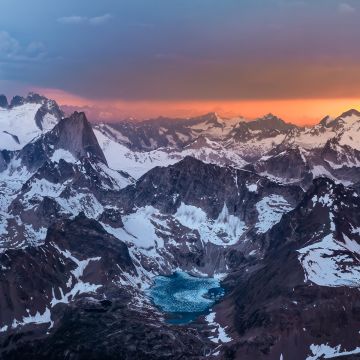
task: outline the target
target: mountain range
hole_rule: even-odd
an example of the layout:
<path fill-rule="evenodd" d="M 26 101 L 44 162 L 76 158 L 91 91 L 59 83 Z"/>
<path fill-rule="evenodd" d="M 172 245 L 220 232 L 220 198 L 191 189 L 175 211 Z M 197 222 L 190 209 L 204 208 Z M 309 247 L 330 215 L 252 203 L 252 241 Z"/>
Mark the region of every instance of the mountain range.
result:
<path fill-rule="evenodd" d="M 78 112 L 66 116 L 56 102 L 31 92 L 27 97 L 15 96 L 9 103 L 5 96 L 0 96 L 0 355 L 4 359 L 229 359 L 310 360 L 329 358 L 356 359 L 360 354 L 360 305 L 359 298 L 360 276 L 360 113 L 352 109 L 335 118 L 326 117 L 313 127 L 301 127 L 287 123 L 271 114 L 252 121 L 242 118 L 224 119 L 214 113 L 187 119 L 161 118 L 139 122 L 129 120 L 116 123 L 89 123 L 84 113 Z M 200 316 L 195 322 L 185 325 L 170 325 L 145 293 L 157 275 L 169 275 L 178 269 L 196 276 L 218 277 L 226 291 L 224 296 L 214 307 L 210 316 Z"/>

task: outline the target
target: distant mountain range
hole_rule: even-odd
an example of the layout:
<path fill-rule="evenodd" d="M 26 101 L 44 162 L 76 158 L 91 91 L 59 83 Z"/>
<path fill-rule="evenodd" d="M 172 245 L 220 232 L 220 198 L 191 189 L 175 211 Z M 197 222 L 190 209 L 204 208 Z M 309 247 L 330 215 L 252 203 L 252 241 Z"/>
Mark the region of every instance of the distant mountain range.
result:
<path fill-rule="evenodd" d="M 25 98 L 17 96 L 10 101 L 0 95 L 0 354 L 3 359 L 243 359 L 277 359 L 311 360 L 329 358 L 355 359 L 359 356 L 360 218 L 360 113 L 353 109 L 335 118 L 326 117 L 313 127 L 305 128 L 289 124 L 271 114 L 251 122 L 242 118 L 224 119 L 213 113 L 190 119 L 159 118 L 142 122 L 89 123 L 85 114 L 76 112 L 67 118 L 55 102 L 32 92 Z M 178 326 L 165 323 L 162 315 L 145 294 L 155 275 L 168 275 L 179 269 L 197 276 L 216 276 L 221 278 L 227 294 L 213 309 L 215 318 L 210 322 L 203 315 L 193 324 Z M 213 342 L 214 334 L 226 331 L 228 342 Z"/>
<path fill-rule="evenodd" d="M 350 184 L 357 181 L 360 161 L 360 145 L 358 132 L 360 125 L 360 113 L 355 110 L 351 110 L 334 119 L 327 117 L 314 127 L 304 128 L 289 124 L 270 114 L 260 119 L 249 121 L 242 119 L 222 119 L 214 113 L 191 119 L 167 119 L 161 118 L 138 123 L 124 122 L 112 124 L 99 124 L 94 127 L 96 136 L 111 166 L 128 172 L 135 177 L 140 176 L 156 164 L 161 166 L 173 163 L 187 156 L 191 156 L 208 163 L 213 163 L 221 166 L 228 165 L 238 168 L 245 167 L 283 183 L 294 183 L 308 187 L 313 179 L 319 176 L 324 176 Z"/>

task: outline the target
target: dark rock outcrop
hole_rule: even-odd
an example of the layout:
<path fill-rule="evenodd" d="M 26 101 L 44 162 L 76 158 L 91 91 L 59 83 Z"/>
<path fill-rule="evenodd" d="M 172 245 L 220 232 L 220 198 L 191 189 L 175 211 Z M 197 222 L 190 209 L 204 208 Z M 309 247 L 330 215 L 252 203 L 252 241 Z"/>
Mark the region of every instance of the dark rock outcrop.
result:
<path fill-rule="evenodd" d="M 64 113 L 63 112 L 54 100 L 47 100 L 39 109 L 35 115 L 35 121 L 38 127 L 42 130 L 44 130 L 44 126 L 43 125 L 45 116 L 49 114 L 53 115 L 56 119 L 60 120 L 64 117 Z"/>
<path fill-rule="evenodd" d="M 46 329 L 51 323 L 56 327 L 61 315 L 58 308 L 83 296 L 92 296 L 100 299 L 111 295 L 113 291 L 119 292 L 118 284 L 124 273 L 134 277 L 137 272 L 130 257 L 127 246 L 122 242 L 107 233 L 97 221 L 91 220 L 80 214 L 72 220 L 66 220 L 56 223 L 50 227 L 44 245 L 16 250 L 9 250 L 0 255 L 1 272 L 0 277 L 0 320 L 2 325 L 6 330 L 5 335 L 14 332 L 22 333 L 23 329 L 37 331 L 36 321 L 29 318 L 34 316 L 48 313 L 47 317 L 42 321 Z"/>
<path fill-rule="evenodd" d="M 164 147 L 168 147 L 178 149 L 183 149 L 194 141 L 200 136 L 206 136 L 212 138 L 212 135 L 207 133 L 206 129 L 218 130 L 220 134 L 227 120 L 220 119 L 216 113 L 209 113 L 202 116 L 184 119 L 174 119 L 162 117 L 139 122 L 135 121 L 124 121 L 108 124 L 104 127 L 100 127 L 100 130 L 106 133 L 112 138 L 114 129 L 122 134 L 121 142 L 132 150 L 141 151 L 146 151 L 153 150 Z M 241 143 L 255 137 L 259 139 L 276 136 L 280 134 L 285 134 L 298 126 L 286 123 L 274 115 L 270 114 L 262 118 L 257 119 L 253 121 L 245 121 L 240 119 L 236 126 L 234 124 L 233 129 L 226 134 L 223 140 L 227 142 Z"/>
<path fill-rule="evenodd" d="M 14 107 L 23 105 L 26 101 L 24 97 L 16 95 L 16 96 L 13 97 L 10 103 L 10 107 L 12 108 Z"/>
<path fill-rule="evenodd" d="M 351 238 L 354 243 L 360 244 L 360 235 L 354 234 L 353 229 L 360 226 L 360 218 L 356 215 L 360 205 L 360 199 L 351 191 L 326 179 L 317 179 L 296 208 L 284 216 L 264 237 L 268 250 L 263 260 L 246 274 L 241 268 L 229 277 L 226 281 L 233 290 L 229 296 L 230 306 L 234 306 L 233 311 L 233 327 L 237 334 L 235 343 L 229 346 L 228 351 L 233 354 L 228 359 L 279 359 L 281 355 L 286 359 L 302 360 L 311 354 L 310 344 L 327 344 L 335 348 L 340 344 L 342 349 L 354 349 L 359 345 L 355 335 L 360 327 L 360 306 L 357 287 L 342 285 L 320 285 L 308 279 L 299 259 L 299 249 L 317 243 L 330 234 L 340 244 L 345 244 L 345 237 Z M 354 245 L 330 255 L 331 247 L 325 248 L 322 255 L 314 258 L 309 266 L 314 266 L 314 271 L 323 272 L 325 277 L 331 282 L 331 273 L 327 273 L 326 264 L 320 264 L 329 257 L 336 261 L 340 277 L 360 265 L 359 258 Z M 220 311 L 226 312 L 226 307 Z"/>
<path fill-rule="evenodd" d="M 81 214 L 73 220 L 62 221 L 49 229 L 45 244 L 39 247 L 6 252 L 0 256 L 1 273 L 0 278 L 0 321 L 8 327 L 0 333 L 1 349 L 0 356 L 5 359 L 16 359 L 20 357 L 30 359 L 61 359 L 65 358 L 80 359 L 138 359 L 172 359 L 182 357 L 189 359 L 202 359 L 211 349 L 211 344 L 197 329 L 189 327 L 174 327 L 164 324 L 158 314 L 151 306 L 135 307 L 130 305 L 135 296 L 133 287 L 122 287 L 120 279 L 125 275 L 135 278 L 136 270 L 125 244 L 110 235 L 95 221 L 91 220 Z M 45 313 L 49 311 L 49 320 L 37 325 L 25 319 L 31 316 Z M 89 288 L 95 286 L 96 290 Z"/>
<path fill-rule="evenodd" d="M 69 151 L 77 158 L 93 156 L 97 158 L 101 161 L 106 164 L 106 159 L 99 145 L 89 122 L 88 122 L 84 113 L 78 113 L 76 112 L 68 118 L 61 120 L 56 127 L 52 130 L 47 138 L 53 144 L 55 148 L 61 148 Z"/>
<path fill-rule="evenodd" d="M 75 113 L 68 118 L 61 119 L 59 123 L 50 131 L 44 134 L 39 138 L 25 146 L 19 153 L 18 157 L 27 168 L 33 171 L 37 169 L 44 164 L 44 162 L 50 159 L 56 150 L 64 150 L 73 155 L 76 160 L 83 158 L 93 158 L 106 164 L 106 160 L 94 134 L 91 126 L 84 113 Z"/>
<path fill-rule="evenodd" d="M 7 109 L 9 105 L 8 106 L 8 101 L 6 96 L 4 95 L 0 95 L 0 108 L 2 108 Z"/>
<path fill-rule="evenodd" d="M 158 167 L 151 170 L 143 176 L 133 185 L 121 191 L 120 197 L 124 207 L 129 210 L 136 206 L 152 205 L 166 213 L 174 213 L 182 202 L 188 205 L 196 206 L 202 209 L 213 219 L 217 218 L 225 204 L 230 212 L 246 222 L 251 222 L 256 219 L 255 204 L 267 195 L 274 194 L 282 195 L 291 204 L 295 206 L 301 197 L 303 192 L 298 186 L 284 186 L 278 184 L 247 170 L 239 170 L 229 167 L 222 167 L 211 164 L 206 164 L 201 161 L 191 157 L 187 157 L 175 164 L 167 167 Z M 255 186 L 257 190 L 251 191 L 251 185 Z"/>
<path fill-rule="evenodd" d="M 123 295 L 122 299 L 87 302 L 83 300 L 74 307 L 67 308 L 59 328 L 45 339 L 32 341 L 17 345 L 17 347 L 7 352 L 3 356 L 8 360 L 23 358 L 30 360 L 43 360 L 47 359 L 60 360 L 64 359 L 85 360 L 97 360 L 101 359 L 114 360 L 165 360 L 182 359 L 197 360 L 204 359 L 206 354 L 210 353 L 211 345 L 206 338 L 200 336 L 197 329 L 189 327 L 172 327 L 161 322 L 148 310 L 137 311 L 129 308 L 126 303 L 132 299 Z"/>

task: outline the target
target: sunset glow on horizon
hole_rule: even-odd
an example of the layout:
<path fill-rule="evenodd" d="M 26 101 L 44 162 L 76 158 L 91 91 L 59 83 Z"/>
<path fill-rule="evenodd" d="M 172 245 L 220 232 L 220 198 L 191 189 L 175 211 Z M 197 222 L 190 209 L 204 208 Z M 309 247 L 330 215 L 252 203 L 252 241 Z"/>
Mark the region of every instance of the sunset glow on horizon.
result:
<path fill-rule="evenodd" d="M 248 100 L 190 101 L 145 101 L 95 100 L 83 98 L 57 89 L 49 89 L 37 88 L 34 90 L 55 100 L 66 108 L 82 110 L 86 112 L 92 121 L 113 121 L 122 120 L 128 118 L 134 118 L 140 120 L 154 118 L 162 116 L 167 117 L 180 118 L 184 118 L 203 115 L 210 112 L 216 112 L 222 117 L 226 118 L 243 117 L 250 120 L 261 117 L 269 113 L 277 116 L 286 121 L 302 126 L 316 124 L 327 115 L 335 117 L 350 109 L 360 109 L 360 97 L 356 99 L 349 98 L 345 99 L 289 99 L 281 100 L 275 99 L 271 100 Z"/>

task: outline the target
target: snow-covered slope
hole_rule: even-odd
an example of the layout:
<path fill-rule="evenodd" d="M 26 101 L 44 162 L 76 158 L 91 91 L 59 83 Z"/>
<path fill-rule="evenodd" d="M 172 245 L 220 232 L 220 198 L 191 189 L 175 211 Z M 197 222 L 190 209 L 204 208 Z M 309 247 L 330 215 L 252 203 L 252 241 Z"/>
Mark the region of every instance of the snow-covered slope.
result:
<path fill-rule="evenodd" d="M 43 133 L 28 143 L 19 151 L 9 152 L 5 162 L 0 170 L 0 246 L 2 250 L 9 248 L 20 248 L 41 243 L 45 238 L 46 230 L 55 220 L 82 212 L 92 218 L 97 218 L 107 212 L 106 203 L 106 196 L 132 183 L 133 179 L 128 174 L 109 168 L 91 127 L 84 114 L 75 112 L 72 116 L 60 120 L 52 130 Z"/>
<path fill-rule="evenodd" d="M 321 193 L 313 196 L 310 200 L 314 211 L 327 213 L 324 234 L 315 233 L 311 238 L 308 245 L 298 250 L 299 254 L 299 259 L 304 269 L 306 280 L 321 286 L 340 287 L 338 286 L 360 287 L 360 264 L 359 260 L 360 252 L 360 230 L 358 217 L 354 216 L 359 210 L 360 203 L 358 195 L 352 190 L 346 190 L 329 183 L 325 189 L 322 189 Z"/>
<path fill-rule="evenodd" d="M 124 145 L 113 138 L 108 136 L 98 128 L 94 128 L 94 133 L 105 156 L 110 167 L 114 169 L 125 171 L 135 178 L 138 178 L 154 167 L 159 166 L 164 166 L 172 164 L 176 162 L 176 159 L 171 159 L 169 155 L 166 151 L 159 150 L 155 150 L 147 152 L 132 151 Z"/>
<path fill-rule="evenodd" d="M 41 134 L 52 129 L 61 118 L 63 114 L 54 101 L 46 99 L 46 98 L 30 93 L 27 98 L 21 98 L 22 100 L 18 102 L 13 102 L 13 106 L 0 107 L 0 150 L 19 150 L 26 144 Z"/>
<path fill-rule="evenodd" d="M 290 131 L 283 142 L 276 146 L 258 160 L 253 163 L 253 169 L 262 174 L 282 182 L 291 183 L 299 183 L 306 188 L 310 185 L 313 178 L 324 176 L 347 185 L 358 182 L 360 177 L 360 152 L 359 148 L 360 138 L 360 113 L 354 110 L 351 110 L 334 119 L 328 118 L 323 119 L 319 124 L 311 128 L 297 129 Z"/>
<path fill-rule="evenodd" d="M 18 150 L 23 146 L 41 133 L 41 131 L 37 126 L 35 120 L 35 116 L 41 105 L 37 104 L 26 104 L 10 109 L 4 109 L 0 108 L 0 143 L 1 149 L 14 150 Z"/>
<path fill-rule="evenodd" d="M 133 178 L 138 178 L 154 167 L 159 166 L 167 166 L 175 163 L 188 156 L 194 157 L 207 163 L 211 163 L 223 166 L 230 165 L 240 168 L 244 166 L 247 162 L 235 153 L 230 150 L 225 148 L 220 144 L 205 138 L 199 138 L 182 149 L 164 148 L 148 151 L 141 151 L 131 150 L 112 136 L 102 130 L 102 126 L 94 127 L 94 132 L 108 162 L 111 168 L 124 171 L 130 174 Z"/>
<path fill-rule="evenodd" d="M 229 165 L 240 168 L 247 164 L 247 159 L 257 158 L 271 149 L 274 144 L 280 144 L 284 139 L 288 130 L 295 126 L 287 124 L 271 115 L 248 123 L 244 118 L 222 119 L 216 114 L 208 114 L 202 117 L 190 119 L 163 119 L 151 120 L 139 123 L 98 124 L 94 126 L 94 131 L 101 147 L 109 163 L 113 168 L 124 170 L 136 178 L 142 175 L 155 166 L 164 166 L 172 164 L 188 156 L 192 156 L 205 162 L 224 166 Z M 273 121 L 273 125 L 269 126 Z"/>
<path fill-rule="evenodd" d="M 284 141 L 283 145 L 288 144 L 293 146 L 295 145 L 304 149 L 310 150 L 324 147 L 327 142 L 332 139 L 337 138 L 341 139 L 340 144 L 341 146 L 347 145 L 355 149 L 358 149 L 360 137 L 359 133 L 360 123 L 360 113 L 352 109 L 342 114 L 336 118 L 326 117 L 318 124 L 312 127 L 308 127 L 301 129 L 294 129 L 289 132 Z"/>
<path fill-rule="evenodd" d="M 225 166 L 229 165 L 239 168 L 252 164 L 251 169 L 283 183 L 301 183 L 305 188 L 309 186 L 313 178 L 324 176 L 348 184 L 360 181 L 360 113 L 355 110 L 350 110 L 336 118 L 326 117 L 315 126 L 303 128 L 288 124 L 271 114 L 256 120 L 248 121 L 243 118 L 224 119 L 213 113 L 190 119 L 166 119 L 162 118 L 140 122 L 125 122 L 95 125 L 95 133 L 109 163 L 116 169 L 123 169 L 136 178 L 158 165 L 167 166 L 188 156 L 192 156 L 205 162 Z"/>

